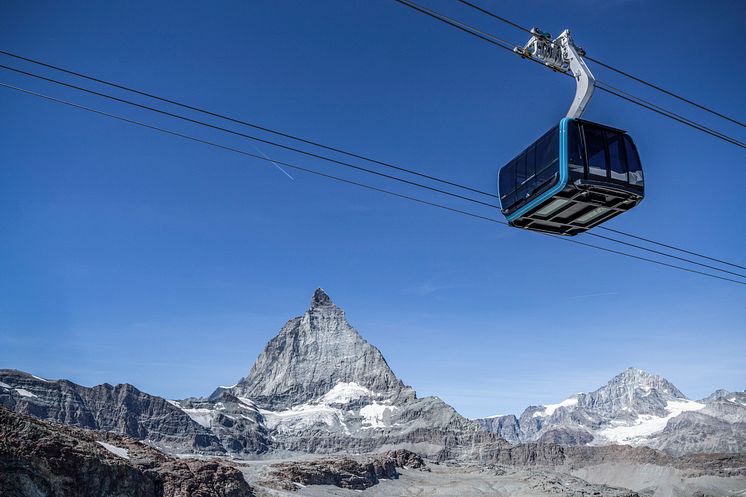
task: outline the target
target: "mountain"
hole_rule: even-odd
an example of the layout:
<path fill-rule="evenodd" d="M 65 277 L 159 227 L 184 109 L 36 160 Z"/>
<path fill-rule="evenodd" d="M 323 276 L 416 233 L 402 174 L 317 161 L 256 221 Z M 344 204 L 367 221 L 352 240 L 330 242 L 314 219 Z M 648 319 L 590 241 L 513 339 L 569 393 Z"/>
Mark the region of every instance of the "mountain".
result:
<path fill-rule="evenodd" d="M 257 453 L 254 445 L 245 446 L 240 438 L 243 433 L 261 434 L 267 445 L 266 450 L 278 453 L 363 453 L 396 448 L 405 448 L 432 458 L 465 457 L 486 445 L 505 446 L 505 441 L 497 435 L 487 432 L 477 423 L 460 416 L 452 407 L 435 397 L 417 398 L 415 391 L 396 377 L 377 348 L 363 339 L 347 320 L 345 314 L 322 289 L 316 289 L 308 310 L 301 316 L 291 319 L 266 346 L 247 375 L 231 387 L 218 387 L 208 398 L 174 401 L 183 411 L 218 437 L 229 452 L 239 454 Z"/>
<path fill-rule="evenodd" d="M 738 453 L 746 449 L 744 426 L 746 419 L 746 393 L 735 393 L 720 391 L 698 402 L 690 400 L 677 388 L 665 378 L 634 368 L 628 368 L 599 389 L 589 393 L 578 393 L 556 404 L 530 406 L 518 417 L 513 415 L 495 416 L 478 420 L 487 430 L 500 434 L 512 443 L 538 442 L 565 445 L 599 445 L 620 444 L 658 448 L 675 455 L 696 452 L 713 452 Z"/>
<path fill-rule="evenodd" d="M 20 371 L 4 369 L 0 371 L 0 405 L 19 413 L 33 416 L 38 418 L 95 430 L 109 431 L 143 440 L 172 453 L 193 452 L 220 454 L 225 452 L 216 436 L 209 430 L 195 422 L 189 415 L 162 398 L 145 393 L 128 384 L 111 385 L 103 384 L 89 388 L 64 380 L 47 380 Z"/>
<path fill-rule="evenodd" d="M 413 390 L 402 383 L 389 367 L 380 351 L 361 337 L 347 321 L 344 311 L 337 307 L 322 289 L 317 289 L 312 297 L 310 309 L 301 316 L 291 319 L 267 345 L 259 356 L 248 375 L 228 390 L 234 395 L 248 398 L 265 409 L 282 410 L 317 399 L 332 391 L 336 394 L 357 396 L 375 392 L 377 398 L 391 401 L 411 399 L 414 395 Z"/>

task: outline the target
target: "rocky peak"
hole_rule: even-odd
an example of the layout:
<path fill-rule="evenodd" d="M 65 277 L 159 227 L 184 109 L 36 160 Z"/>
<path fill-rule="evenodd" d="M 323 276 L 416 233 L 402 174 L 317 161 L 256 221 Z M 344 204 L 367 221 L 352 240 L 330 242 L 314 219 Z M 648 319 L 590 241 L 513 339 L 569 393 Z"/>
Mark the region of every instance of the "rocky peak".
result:
<path fill-rule="evenodd" d="M 334 306 L 333 302 L 326 292 L 321 288 L 317 288 L 313 295 L 311 302 L 311 309 L 328 306 Z"/>
<path fill-rule="evenodd" d="M 662 377 L 637 368 L 629 367 L 613 378 L 603 387 L 596 392 L 607 390 L 613 390 L 619 393 L 624 393 L 631 397 L 643 395 L 653 391 L 665 398 L 687 398 L 682 392 L 666 379 Z"/>
<path fill-rule="evenodd" d="M 392 400 L 404 392 L 412 393 L 392 372 L 379 350 L 362 338 L 347 320 L 344 311 L 335 305 L 327 294 L 320 288 L 315 291 L 311 301 L 311 306 L 302 316 L 291 319 L 267 345 L 258 358 L 248 375 L 231 389 L 234 395 L 250 398 L 262 408 L 274 410 L 285 409 L 320 398 L 340 383 L 354 383 L 369 390 L 378 398 Z"/>

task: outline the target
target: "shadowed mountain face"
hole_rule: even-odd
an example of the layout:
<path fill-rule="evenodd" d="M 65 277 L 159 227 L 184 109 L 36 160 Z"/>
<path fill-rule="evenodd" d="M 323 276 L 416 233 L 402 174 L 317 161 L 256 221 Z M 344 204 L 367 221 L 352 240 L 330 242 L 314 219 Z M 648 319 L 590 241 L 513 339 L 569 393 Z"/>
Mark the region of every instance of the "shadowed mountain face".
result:
<path fill-rule="evenodd" d="M 0 494 L 4 497 L 88 496 L 149 497 L 180 497 L 187 496 L 214 497 L 253 497 L 254 493 L 238 470 L 225 464 L 214 461 L 171 458 L 148 445 L 127 437 L 105 432 L 88 430 L 37 420 L 0 407 Z"/>
<path fill-rule="evenodd" d="M 317 289 L 313 296 L 310 308 L 300 317 L 291 319 L 267 345 L 246 377 L 230 390 L 233 395 L 249 398 L 260 407 L 274 410 L 285 409 L 317 399 L 333 389 L 336 385 L 353 383 L 376 393 L 383 399 L 393 400 L 413 396 L 412 389 L 404 386 L 389 367 L 379 350 L 362 338 L 346 319 L 344 311 L 337 307 L 322 289 Z"/>
<path fill-rule="evenodd" d="M 38 418 L 91 429 L 115 432 L 146 441 L 171 452 L 195 452 L 221 454 L 225 451 L 213 433 L 197 423 L 181 410 L 162 398 L 145 393 L 128 384 L 113 385 L 105 384 L 89 388 L 64 380 L 46 380 L 17 370 L 0 370 L 0 405 L 22 414 L 27 414 Z"/>

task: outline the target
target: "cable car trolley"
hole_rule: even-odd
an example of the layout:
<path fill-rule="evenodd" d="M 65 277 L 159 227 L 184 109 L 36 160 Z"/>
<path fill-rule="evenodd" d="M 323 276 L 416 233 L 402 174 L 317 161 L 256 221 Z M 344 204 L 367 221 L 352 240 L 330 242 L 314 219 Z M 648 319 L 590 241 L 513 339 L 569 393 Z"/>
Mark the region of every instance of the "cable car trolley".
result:
<path fill-rule="evenodd" d="M 582 49 L 574 45 L 567 29 L 553 42 L 548 34 L 534 28 L 532 37 L 525 47 L 515 49 L 521 56 L 535 58 L 556 71 L 571 72 L 577 83 L 576 94 L 567 116 L 502 168 L 499 173 L 498 186 L 502 211 L 511 226 L 537 231 L 570 236 L 584 232 L 636 206 L 645 197 L 642 167 L 634 142 L 625 131 L 580 119 L 595 87 L 595 79 L 581 57 Z"/>

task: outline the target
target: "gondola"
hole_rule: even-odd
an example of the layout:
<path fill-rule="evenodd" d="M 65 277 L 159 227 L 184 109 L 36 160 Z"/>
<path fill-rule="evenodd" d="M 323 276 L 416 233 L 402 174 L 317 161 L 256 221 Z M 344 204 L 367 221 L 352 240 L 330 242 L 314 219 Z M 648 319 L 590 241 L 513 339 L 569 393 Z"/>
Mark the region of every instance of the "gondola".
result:
<path fill-rule="evenodd" d="M 498 187 L 502 211 L 511 226 L 561 235 L 576 235 L 596 226 L 638 205 L 644 196 L 643 170 L 637 149 L 631 137 L 624 131 L 600 124 L 580 119 L 563 118 L 558 124 L 500 169 Z"/>

